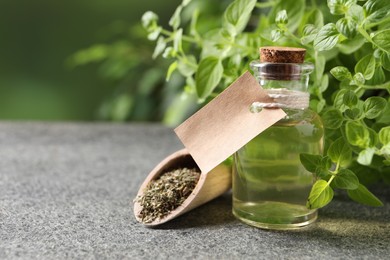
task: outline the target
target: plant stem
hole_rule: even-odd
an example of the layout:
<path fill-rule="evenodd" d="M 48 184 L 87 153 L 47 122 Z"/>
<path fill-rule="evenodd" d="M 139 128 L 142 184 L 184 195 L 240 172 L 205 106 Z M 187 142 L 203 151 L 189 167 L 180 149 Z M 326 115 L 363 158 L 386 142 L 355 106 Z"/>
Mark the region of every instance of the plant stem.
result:
<path fill-rule="evenodd" d="M 384 83 L 383 84 L 377 85 L 366 85 L 362 86 L 362 88 L 367 89 L 385 89 L 389 91 L 390 93 L 390 81 Z"/>
<path fill-rule="evenodd" d="M 359 33 L 369 42 L 378 47 L 372 40 L 371 38 L 365 29 L 360 26 L 358 28 Z"/>
<path fill-rule="evenodd" d="M 182 40 L 192 43 L 199 45 L 201 48 L 202 44 L 201 41 L 199 41 L 192 37 L 186 35 L 182 35 Z M 162 28 L 161 33 L 165 35 L 165 36 L 172 37 L 172 32 L 165 29 L 163 29 Z"/>

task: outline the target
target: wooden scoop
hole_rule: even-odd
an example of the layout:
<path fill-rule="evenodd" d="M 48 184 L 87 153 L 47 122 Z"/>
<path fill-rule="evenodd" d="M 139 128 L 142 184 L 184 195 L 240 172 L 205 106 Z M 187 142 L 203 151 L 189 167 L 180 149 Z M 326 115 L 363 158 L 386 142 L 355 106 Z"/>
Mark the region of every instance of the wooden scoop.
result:
<path fill-rule="evenodd" d="M 134 205 L 134 213 L 137 220 L 146 226 L 152 227 L 164 223 L 177 217 L 211 200 L 219 196 L 227 191 L 231 188 L 231 167 L 221 164 L 216 167 L 207 173 L 201 172 L 199 180 L 195 188 L 186 200 L 178 207 L 163 218 L 154 220 L 153 222 L 147 223 L 143 223 L 141 218 L 138 217 L 142 209 L 140 203 L 135 200 Z M 144 191 L 149 183 L 153 180 L 158 178 L 162 174 L 171 170 L 185 167 L 190 168 L 198 168 L 198 167 L 194 160 L 187 150 L 183 149 L 176 152 L 167 157 L 156 166 L 149 174 L 141 186 L 136 197 L 142 196 Z"/>

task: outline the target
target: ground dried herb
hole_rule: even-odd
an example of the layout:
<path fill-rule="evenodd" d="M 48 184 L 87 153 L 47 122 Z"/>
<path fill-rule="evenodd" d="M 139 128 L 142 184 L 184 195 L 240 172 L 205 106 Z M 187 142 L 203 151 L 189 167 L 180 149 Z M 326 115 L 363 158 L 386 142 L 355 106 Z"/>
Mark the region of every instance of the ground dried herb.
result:
<path fill-rule="evenodd" d="M 142 209 L 138 216 L 142 221 L 144 223 L 150 223 L 156 220 L 164 217 L 183 203 L 185 200 L 191 193 L 195 187 L 200 177 L 200 172 L 196 169 L 181 168 L 164 173 L 157 179 L 149 183 L 149 184 L 144 191 L 143 195 L 137 198 L 137 201 L 141 204 Z"/>

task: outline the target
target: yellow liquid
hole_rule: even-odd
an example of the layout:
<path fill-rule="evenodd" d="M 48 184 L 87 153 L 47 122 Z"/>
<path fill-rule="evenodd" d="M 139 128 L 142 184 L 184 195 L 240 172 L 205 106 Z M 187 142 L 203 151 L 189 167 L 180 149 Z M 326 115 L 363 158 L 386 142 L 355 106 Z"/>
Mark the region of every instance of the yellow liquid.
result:
<path fill-rule="evenodd" d="M 322 141 L 323 131 L 322 124 L 318 116 L 313 112 L 306 110 L 293 115 L 290 119 L 282 120 L 259 135 L 238 151 L 234 156 L 233 179 L 233 214 L 239 219 L 248 224 L 262 228 L 273 229 L 292 229 L 307 225 L 313 222 L 317 216 L 317 211 L 306 209 L 306 202 L 315 179 L 312 173 L 308 172 L 302 165 L 299 158 L 301 153 L 322 154 Z M 293 117 L 307 118 L 307 120 L 294 120 Z"/>

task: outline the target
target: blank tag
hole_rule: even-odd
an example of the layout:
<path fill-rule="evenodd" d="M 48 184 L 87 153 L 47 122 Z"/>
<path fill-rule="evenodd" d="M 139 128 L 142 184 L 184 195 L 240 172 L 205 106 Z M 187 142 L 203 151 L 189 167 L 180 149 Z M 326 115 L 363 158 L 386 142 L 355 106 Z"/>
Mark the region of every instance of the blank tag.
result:
<path fill-rule="evenodd" d="M 264 109 L 258 113 L 254 113 L 250 112 L 250 107 L 253 102 L 271 102 L 273 101 L 261 87 L 253 76 L 248 72 L 246 72 L 224 91 L 210 102 L 175 129 L 177 135 L 192 156 L 202 172 L 207 173 L 230 156 L 263 131 L 268 128 L 287 115 L 280 109 Z"/>

